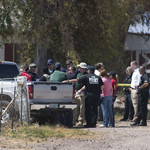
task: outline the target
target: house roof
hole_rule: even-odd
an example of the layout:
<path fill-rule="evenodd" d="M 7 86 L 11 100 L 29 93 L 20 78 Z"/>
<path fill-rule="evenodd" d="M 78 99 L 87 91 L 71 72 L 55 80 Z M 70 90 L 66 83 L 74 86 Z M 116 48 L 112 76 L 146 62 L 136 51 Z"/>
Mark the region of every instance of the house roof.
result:
<path fill-rule="evenodd" d="M 128 33 L 126 36 L 125 44 L 124 49 L 126 51 L 150 51 L 150 34 L 140 34 Z"/>

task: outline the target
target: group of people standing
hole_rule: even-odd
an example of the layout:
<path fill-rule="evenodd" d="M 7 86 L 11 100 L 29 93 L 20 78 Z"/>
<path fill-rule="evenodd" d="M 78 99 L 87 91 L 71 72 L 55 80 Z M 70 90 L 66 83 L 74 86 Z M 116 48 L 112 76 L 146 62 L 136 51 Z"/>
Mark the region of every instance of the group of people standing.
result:
<path fill-rule="evenodd" d="M 124 90 L 126 94 L 125 103 L 125 113 L 123 119 L 119 120 L 121 121 L 125 121 L 129 120 L 135 123 L 129 124 L 132 126 L 147 126 L 147 108 L 149 93 L 149 78 L 146 72 L 145 73 L 145 68 L 142 66 L 139 67 L 139 69 L 136 61 L 132 61 L 129 67 L 127 67 L 126 72 L 127 76 L 126 77 L 125 83 L 131 84 L 131 86 L 123 89 Z"/>
<path fill-rule="evenodd" d="M 77 108 L 73 110 L 73 119 L 72 124 L 81 127 L 84 125 L 85 119 L 87 124 L 83 127 L 96 127 L 98 113 L 98 105 L 100 101 L 100 94 L 103 100 L 99 106 L 99 110 L 102 107 L 103 116 L 104 120 L 104 125 L 108 126 L 106 125 L 114 126 L 113 104 L 112 100 L 113 92 L 115 93 L 117 87 L 116 85 L 115 74 L 114 72 L 110 72 L 109 77 L 110 79 L 106 78 L 107 74 L 108 75 L 102 63 L 99 63 L 95 64 L 95 67 L 91 66 L 87 66 L 86 62 L 81 62 L 78 66 L 77 64 L 78 69 L 75 68 L 71 59 L 67 59 L 66 63 L 67 69 L 62 68 L 61 64 L 60 62 L 56 62 L 54 66 L 53 61 L 54 60 L 50 59 L 47 62 L 47 67 L 42 70 L 43 71 L 43 75 L 38 79 L 38 78 L 35 72 L 36 70 L 36 64 L 33 63 L 28 66 L 29 65 L 24 64 L 22 68 L 23 70 L 21 74 L 22 76 L 26 76 L 28 81 L 40 81 L 61 82 L 74 82 L 75 84 L 75 88 L 76 92 L 74 102 L 77 103 Z M 107 102 L 111 105 L 107 109 L 107 104 L 104 102 L 109 101 L 111 102 Z M 108 117 L 105 116 L 109 116 L 109 124 L 108 121 Z M 113 88 L 111 90 L 111 88 L 113 84 Z M 102 77 L 101 75 L 102 72 Z"/>
<path fill-rule="evenodd" d="M 103 125 L 98 126 L 101 127 L 105 127 L 109 126 L 114 127 L 115 125 L 114 117 L 113 104 L 114 100 L 115 102 L 114 96 L 117 90 L 117 86 L 116 73 L 112 71 L 109 73 L 104 69 L 104 65 L 100 62 L 95 64 L 95 67 L 91 66 L 87 66 L 86 62 L 82 62 L 78 65 L 77 65 L 79 73 L 78 73 L 76 78 L 74 79 L 66 80 L 62 82 L 71 82 L 75 83 L 76 93 L 74 101 L 77 103 L 77 108 L 79 107 L 80 109 L 79 113 L 79 117 L 77 117 L 77 109 L 75 109 L 73 113 L 73 125 L 75 125 L 79 127 L 82 127 L 85 119 L 87 124 L 83 126 L 86 127 L 96 127 L 96 126 L 98 115 L 100 116 L 102 112 L 103 120 Z M 77 123 L 75 122 L 78 121 Z"/>
<path fill-rule="evenodd" d="M 86 62 L 81 62 L 78 66 L 77 70 L 73 65 L 72 59 L 67 59 L 66 63 L 67 69 L 63 68 L 60 62 L 55 63 L 55 68 L 52 60 L 50 58 L 47 62 L 47 67 L 43 69 L 43 75 L 39 79 L 39 81 L 62 82 L 71 82 L 75 83 L 75 88 L 76 92 L 74 101 L 77 105 L 77 108 L 73 110 L 73 118 L 72 125 L 80 127 L 96 127 L 97 121 L 99 118 L 103 118 L 103 124 L 98 127 L 114 127 L 115 125 L 114 112 L 113 107 L 116 96 L 118 78 L 115 72 L 112 71 L 108 73 L 104 68 L 103 63 L 95 63 L 95 67 L 91 66 L 87 66 Z M 125 108 L 125 113 L 124 118 L 120 120 L 125 122 L 128 118 L 134 122 L 134 123 L 130 125 L 142 125 L 146 126 L 147 125 L 146 121 L 147 113 L 148 92 L 149 86 L 149 79 L 143 67 L 138 68 L 137 64 L 134 60 L 126 70 L 127 77 L 126 78 L 125 83 L 131 83 L 131 86 L 123 89 L 126 93 Z M 35 72 L 36 70 L 36 64 L 32 63 L 29 66 L 25 64 L 22 68 L 23 69 L 22 76 L 26 76 L 28 81 L 38 81 L 37 76 Z M 86 125 L 84 125 L 85 119 L 86 121 Z M 142 118 L 142 124 L 140 122 Z"/>

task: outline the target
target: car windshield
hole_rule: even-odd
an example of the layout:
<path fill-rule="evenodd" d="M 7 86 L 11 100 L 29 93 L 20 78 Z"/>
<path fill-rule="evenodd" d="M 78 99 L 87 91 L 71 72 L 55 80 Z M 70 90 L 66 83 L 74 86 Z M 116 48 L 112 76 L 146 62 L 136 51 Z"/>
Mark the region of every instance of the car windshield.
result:
<path fill-rule="evenodd" d="M 19 71 L 16 65 L 14 64 L 0 64 L 0 78 L 12 78 L 16 77 L 19 73 Z"/>

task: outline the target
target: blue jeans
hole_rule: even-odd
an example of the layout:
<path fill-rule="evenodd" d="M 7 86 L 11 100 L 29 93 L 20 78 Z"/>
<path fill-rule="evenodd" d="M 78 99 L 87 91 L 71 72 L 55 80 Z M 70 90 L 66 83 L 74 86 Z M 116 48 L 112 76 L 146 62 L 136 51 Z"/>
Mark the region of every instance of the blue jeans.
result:
<path fill-rule="evenodd" d="M 114 115 L 112 105 L 113 107 L 112 96 L 107 96 L 109 97 L 103 97 L 103 99 L 101 105 L 103 113 L 103 124 L 104 126 L 108 126 L 108 124 L 113 127 L 114 127 Z M 112 124 L 109 124 L 108 115 L 111 123 Z"/>

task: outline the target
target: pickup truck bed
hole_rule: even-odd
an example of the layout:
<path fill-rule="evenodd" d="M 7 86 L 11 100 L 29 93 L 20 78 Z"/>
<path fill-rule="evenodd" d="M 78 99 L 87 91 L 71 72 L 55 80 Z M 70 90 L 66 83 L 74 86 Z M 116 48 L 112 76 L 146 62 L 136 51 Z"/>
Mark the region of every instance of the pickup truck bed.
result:
<path fill-rule="evenodd" d="M 74 92 L 73 94 L 74 88 L 74 84 L 70 83 L 51 82 L 29 82 L 28 85 L 31 85 L 33 89 L 33 98 L 30 98 L 30 104 L 45 104 L 56 103 L 61 104 L 74 103 L 74 98 L 73 100 Z"/>
<path fill-rule="evenodd" d="M 43 117 L 54 116 L 54 117 L 59 114 L 69 114 L 75 107 L 76 109 L 76 105 L 74 102 L 74 85 L 73 83 L 69 83 L 51 82 L 28 82 L 28 86 L 32 86 L 33 91 L 32 95 L 34 96 L 31 98 L 30 99 L 30 113 L 31 117 L 33 117 L 38 120 L 39 118 Z M 29 94 L 30 96 L 30 93 Z"/>

